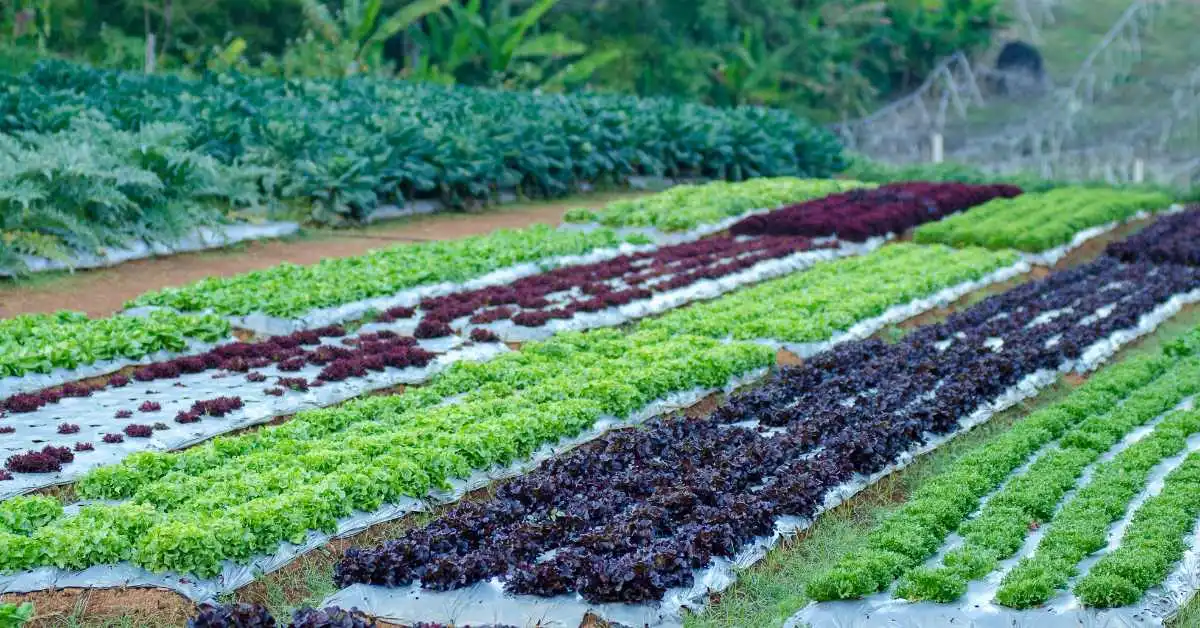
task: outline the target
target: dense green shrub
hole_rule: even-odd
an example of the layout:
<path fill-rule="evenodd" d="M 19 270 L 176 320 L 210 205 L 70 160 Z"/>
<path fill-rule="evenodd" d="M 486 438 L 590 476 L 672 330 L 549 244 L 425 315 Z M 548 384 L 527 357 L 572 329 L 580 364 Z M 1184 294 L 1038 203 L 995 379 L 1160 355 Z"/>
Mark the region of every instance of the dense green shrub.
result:
<path fill-rule="evenodd" d="M 92 253 L 136 239 L 170 243 L 198 225 L 220 222 L 224 217 L 224 209 L 258 204 L 260 196 L 253 169 L 228 167 L 209 156 L 188 147 L 191 141 L 188 128 L 177 124 L 147 123 L 135 131 L 118 130 L 92 112 L 84 111 L 47 133 L 26 131 L 0 137 L 0 268 L 22 269 L 22 254 L 69 260 L 77 250 Z"/>
<path fill-rule="evenodd" d="M 603 87 L 645 95 L 685 96 L 723 105 L 745 102 L 764 102 L 823 112 L 832 120 L 841 112 L 869 108 L 874 101 L 891 98 L 917 85 L 945 57 L 961 49 L 969 53 L 986 48 L 1004 17 L 998 0 L 900 0 L 885 2 L 866 0 L 818 0 L 798 3 L 791 0 L 611 0 L 600 4 L 590 0 L 563 0 L 545 22 L 548 29 L 563 33 L 594 48 L 612 48 L 624 51 L 618 62 L 601 67 L 592 82 Z"/>
<path fill-rule="evenodd" d="M 750 107 L 719 109 L 672 100 L 603 95 L 564 96 L 451 87 L 359 78 L 341 81 L 288 81 L 222 74 L 199 81 L 96 70 L 53 60 L 9 81 L 0 97 L 0 131 L 60 131 L 81 111 L 96 110 L 117 129 L 136 131 L 151 123 L 172 121 L 189 130 L 188 147 L 233 167 L 264 169 L 258 178 L 265 191 L 314 204 L 312 218 L 328 222 L 365 219 L 381 204 L 429 197 L 457 206 L 493 200 L 500 190 L 513 189 L 530 196 L 555 196 L 572 192 L 585 183 L 619 183 L 636 174 L 738 180 L 762 176 L 826 177 L 844 168 L 839 143 L 828 133 L 785 111 Z"/>
<path fill-rule="evenodd" d="M 999 0 L 807 0 L 605 0 L 561 0 L 527 28 L 521 43 L 538 42 L 522 49 L 518 65 L 558 71 L 571 62 L 561 58 L 551 69 L 535 62 L 539 51 L 581 49 L 600 53 L 605 59 L 585 82 L 601 89 L 640 95 L 685 98 L 722 106 L 756 102 L 819 111 L 832 119 L 894 96 L 918 84 L 942 58 L 957 51 L 974 52 L 986 48 L 1006 17 Z M 335 54 L 311 55 L 313 41 L 330 41 L 326 20 L 312 20 L 302 0 L 59 0 L 35 3 L 35 26 L 17 29 L 0 14 L 0 31 L 24 32 L 17 42 L 30 48 L 47 50 L 108 68 L 141 69 L 140 46 L 147 28 L 158 36 L 160 68 L 203 70 L 214 55 L 224 56 L 234 41 L 238 66 L 277 71 L 280 60 L 303 60 L 300 74 L 306 76 L 340 52 L 336 44 L 323 50 Z M 438 67 L 437 77 L 474 85 L 493 84 L 513 77 L 515 67 L 495 61 L 514 54 L 514 45 L 492 46 L 507 39 L 502 22 L 539 5 L 532 0 L 489 0 L 467 21 L 452 16 L 470 3 L 460 0 L 388 41 L 387 54 L 405 76 L 430 78 L 428 67 Z M 353 28 L 357 35 L 374 35 L 382 22 L 415 5 L 415 0 L 381 0 L 375 27 Z M 361 17 L 366 0 L 321 0 L 306 4 Z M 409 55 L 419 46 L 421 58 L 414 68 Z M 346 64 L 333 63 L 327 69 L 338 73 Z M 578 56 L 555 54 L 588 66 Z M 498 52 L 476 57 L 483 50 Z"/>

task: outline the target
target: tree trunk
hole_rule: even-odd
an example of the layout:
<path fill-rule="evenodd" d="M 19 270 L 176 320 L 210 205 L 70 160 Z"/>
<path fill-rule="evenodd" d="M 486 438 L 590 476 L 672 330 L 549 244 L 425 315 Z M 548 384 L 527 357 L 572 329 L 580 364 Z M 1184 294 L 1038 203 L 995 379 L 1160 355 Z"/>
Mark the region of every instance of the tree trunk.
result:
<path fill-rule="evenodd" d="M 169 47 L 171 36 L 173 17 L 173 0 L 163 0 L 162 25 L 162 31 L 161 44 L 159 54 L 159 59 L 160 63 L 164 59 Z"/>

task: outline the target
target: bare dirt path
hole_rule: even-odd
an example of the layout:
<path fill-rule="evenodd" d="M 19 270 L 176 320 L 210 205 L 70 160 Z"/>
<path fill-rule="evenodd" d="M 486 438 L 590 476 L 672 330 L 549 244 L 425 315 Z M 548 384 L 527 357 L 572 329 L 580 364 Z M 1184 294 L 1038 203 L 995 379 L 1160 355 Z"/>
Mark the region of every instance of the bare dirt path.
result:
<path fill-rule="evenodd" d="M 566 210 L 578 207 L 598 207 L 614 199 L 633 197 L 640 193 L 611 193 L 544 202 L 520 203 L 495 207 L 481 213 L 448 213 L 410 218 L 357 229 L 337 230 L 309 230 L 302 236 L 290 239 L 248 243 L 228 249 L 135 261 L 110 268 L 71 273 L 55 273 L 16 282 L 0 282 L 0 319 L 26 313 L 49 312 L 64 309 L 82 311 L 93 316 L 108 316 L 121 309 L 125 302 L 145 292 L 171 286 L 178 286 L 212 276 L 226 276 L 269 267 L 285 262 L 308 264 L 327 258 L 359 255 L 371 250 L 406 242 L 454 239 L 486 233 L 502 228 L 519 228 L 539 223 L 558 224 Z"/>

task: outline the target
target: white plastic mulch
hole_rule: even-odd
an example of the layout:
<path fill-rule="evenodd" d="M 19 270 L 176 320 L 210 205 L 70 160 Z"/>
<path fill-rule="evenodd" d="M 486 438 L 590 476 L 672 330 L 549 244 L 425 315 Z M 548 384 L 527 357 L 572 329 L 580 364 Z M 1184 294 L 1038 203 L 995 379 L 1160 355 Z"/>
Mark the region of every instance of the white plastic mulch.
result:
<path fill-rule="evenodd" d="M 21 272 L 36 273 L 58 270 L 79 270 L 114 266 L 128 261 L 226 247 L 239 242 L 283 237 L 296 233 L 300 225 L 290 222 L 270 222 L 259 224 L 234 224 L 215 227 L 200 227 L 188 236 L 169 244 L 159 243 L 148 243 L 142 240 L 132 241 L 123 247 L 107 249 L 98 254 L 80 254 L 68 262 L 33 256 L 21 256 L 26 268 Z M 0 267 L 0 277 L 22 274 L 17 269 Z"/>

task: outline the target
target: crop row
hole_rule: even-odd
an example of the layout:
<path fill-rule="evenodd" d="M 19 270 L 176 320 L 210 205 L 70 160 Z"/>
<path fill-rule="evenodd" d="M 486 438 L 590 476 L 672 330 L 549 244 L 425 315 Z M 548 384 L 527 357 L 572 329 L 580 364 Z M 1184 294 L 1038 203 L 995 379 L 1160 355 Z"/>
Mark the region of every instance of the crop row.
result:
<path fill-rule="evenodd" d="M 321 345 L 322 338 L 335 338 L 345 336 L 345 330 L 337 325 L 253 342 L 231 342 L 197 354 L 138 365 L 132 373 L 132 380 L 142 382 L 178 379 L 181 375 L 220 371 L 248 373 L 255 369 L 287 363 L 283 370 L 298 370 L 306 364 L 328 365 L 336 361 L 356 357 L 350 350 L 325 345 L 312 351 L 304 347 Z M 26 414 L 35 412 L 49 404 L 58 404 L 65 398 L 88 397 L 99 391 L 126 387 L 131 380 L 128 376 L 117 374 L 95 383 L 71 383 L 13 395 L 0 401 L 0 408 L 11 414 Z M 416 346 L 416 338 L 406 338 L 398 342 L 405 347 Z"/>
<path fill-rule="evenodd" d="M 152 448 L 169 449 L 189 445 L 209 437 L 317 405 L 329 405 L 373 389 L 423 381 L 453 360 L 491 357 L 505 349 L 497 346 L 454 346 L 452 352 L 438 359 L 422 343 L 440 352 L 445 342 L 426 341 L 384 330 L 347 336 L 345 330 L 335 326 L 252 342 L 232 342 L 203 353 L 139 366 L 126 375 L 118 374 L 90 382 L 79 382 L 11 396 L 0 403 L 11 416 L 0 425 L 0 452 L 5 458 L 0 480 L 20 480 L 0 489 L 0 495 L 69 480 L 98 465 L 116 462 L 133 451 Z M 496 341 L 482 330 L 472 336 L 480 340 Z"/>
<path fill-rule="evenodd" d="M 891 233 L 899 234 L 911 228 L 998 198 L 1010 198 L 1021 194 L 1020 188 L 1006 185 L 976 185 L 953 183 L 908 182 L 883 185 L 877 188 L 852 190 L 782 208 L 772 212 L 748 217 L 733 225 L 730 230 L 735 235 L 800 235 L 813 237 L 835 235 L 841 240 L 857 242 Z"/>
<path fill-rule="evenodd" d="M 390 308 L 375 320 L 393 322 L 396 316 L 416 316 L 410 328 L 415 338 L 386 330 L 345 337 L 345 329 L 335 326 L 272 337 L 262 341 L 229 343 L 203 353 L 138 366 L 129 376 L 115 375 L 102 382 L 66 384 L 0 399 L 0 408 L 22 417 L 1 427 L 2 433 L 18 435 L 0 447 L 7 457 L 0 480 L 12 479 L 15 473 L 56 474 L 44 479 L 24 478 L 17 490 L 68 478 L 119 455 L 110 446 L 119 445 L 124 454 L 153 445 L 171 448 L 242 425 L 238 418 L 197 431 L 193 425 L 207 417 L 222 417 L 246 404 L 249 414 L 263 420 L 295 408 L 300 402 L 290 398 L 329 383 L 348 382 L 357 390 L 374 386 L 374 374 L 393 369 L 424 368 L 435 356 L 418 345 L 418 339 L 442 338 L 467 324 L 510 320 L 515 324 L 533 327 L 580 312 L 594 312 L 751 268 L 763 261 L 785 257 L 811 246 L 806 238 L 762 238 L 740 242 L 727 237 L 659 248 L 650 252 L 622 255 L 607 261 L 565 267 L 498 286 L 422 299 L 419 316 L 410 308 Z M 207 374 L 218 378 L 237 377 L 217 387 L 222 397 L 191 402 L 207 388 Z M 488 328 L 474 328 L 466 335 L 477 343 L 498 339 Z M 126 438 L 160 438 L 140 444 L 124 444 Z M 164 397 L 160 386 L 145 385 L 163 381 L 173 382 Z M 341 386 L 324 405 L 344 397 Z M 84 462 L 84 469 L 58 473 Z M 79 400 L 58 408 L 64 399 Z M 36 442 L 35 450 L 21 452 Z M 290 401 L 276 401 L 287 394 Z"/>
<path fill-rule="evenodd" d="M 522 229 L 494 231 L 488 234 L 456 240 L 397 245 L 358 256 L 326 259 L 313 265 L 302 266 L 288 263 L 231 277 L 209 278 L 178 288 L 169 288 L 144 294 L 130 303 L 133 307 L 151 305 L 192 312 L 210 310 L 222 315 L 244 316 L 255 312 L 283 318 L 295 318 L 316 309 L 340 306 L 371 298 L 389 296 L 410 288 L 446 282 L 457 283 L 477 278 L 491 272 L 526 263 L 534 263 L 560 256 L 584 255 L 597 250 L 616 247 L 625 242 L 645 243 L 637 237 L 623 238 L 606 229 L 585 232 L 557 230 L 542 224 Z"/>
<path fill-rule="evenodd" d="M 1196 265 L 1200 265 L 1200 247 L 1195 246 L 1200 240 L 1200 206 L 1175 214 L 1161 217 L 1152 224 L 1130 238 L 1110 244 L 1105 253 L 1126 261 L 1147 261 Z"/>
<path fill-rule="evenodd" d="M 278 401 L 270 395 L 292 397 L 329 383 L 348 382 L 357 390 L 375 386 L 374 374 L 391 369 L 424 368 L 435 356 L 418 345 L 419 340 L 447 337 L 467 324 L 505 320 L 531 328 L 581 312 L 594 312 L 751 268 L 764 261 L 785 257 L 812 246 L 806 238 L 760 238 L 743 242 L 726 237 L 660 248 L 649 252 L 629 254 L 591 264 L 567 266 L 502 285 L 422 299 L 418 315 L 412 308 L 394 307 L 375 319 L 392 324 L 397 316 L 411 316 L 413 337 L 386 330 L 347 336 L 344 328 L 333 326 L 272 337 L 262 341 L 229 343 L 203 353 L 138 366 L 129 377 L 117 375 L 95 384 L 72 383 L 0 399 L 0 408 L 22 416 L 19 422 L 0 427 L 6 434 L 19 433 L 2 447 L 7 458 L 0 480 L 12 479 L 14 473 L 56 474 L 45 479 L 23 478 L 19 489 L 68 478 L 120 455 L 107 446 L 121 445 L 123 454 L 152 445 L 124 444 L 125 436 L 147 439 L 158 436 L 154 443 L 170 448 L 240 426 L 238 418 L 197 431 L 193 425 L 207 417 L 220 417 L 247 404 L 249 414 L 263 420 L 297 407 L 298 400 Z M 214 388 L 207 382 L 210 372 L 214 378 L 237 377 L 216 387 L 223 397 L 192 402 L 204 390 Z M 498 339 L 489 329 L 475 328 L 467 335 L 476 343 Z M 160 386 L 145 385 L 163 381 L 173 382 L 164 398 Z M 58 472 L 82 462 L 84 467 L 64 475 Z M 325 404 L 344 397 L 341 386 Z M 135 422 L 135 410 L 153 426 Z M 63 399 L 82 398 L 60 407 Z M 20 453 L 35 442 L 38 448 Z M 378 379 L 385 386 L 391 379 Z"/>
<path fill-rule="evenodd" d="M 564 256 L 584 256 L 597 250 L 614 248 L 627 241 L 644 242 L 634 235 L 625 240 L 609 230 L 581 233 L 536 226 L 518 231 L 499 230 L 490 234 L 456 241 L 397 246 L 357 257 L 329 259 L 311 266 L 283 265 L 230 278 L 211 278 L 183 287 L 148 293 L 133 301 L 130 306 L 161 306 L 184 312 L 212 312 L 227 316 L 245 316 L 256 312 L 283 318 L 298 317 L 314 309 L 340 306 L 367 299 L 390 296 L 407 289 L 434 284 L 465 282 L 498 270 Z M 45 373 L 55 368 L 73 368 L 111 359 L 138 359 L 162 350 L 182 350 L 189 341 L 213 342 L 228 337 L 230 324 L 212 315 L 189 317 L 158 311 L 147 317 L 116 317 L 94 320 L 75 313 L 63 312 L 52 315 L 26 315 L 0 322 L 0 376 Z M 722 190 L 706 196 L 711 198 L 753 196 L 757 189 L 774 186 L 800 194 L 838 184 L 786 179 L 768 179 L 740 184 L 722 184 Z"/>
<path fill-rule="evenodd" d="M 376 320 L 387 322 L 408 318 L 418 329 L 438 325 L 447 330 L 453 325 L 492 325 L 499 322 L 530 328 L 541 327 L 554 320 L 571 320 L 578 313 L 595 313 L 651 298 L 659 294 L 688 287 L 700 281 L 717 279 L 747 270 L 765 261 L 780 259 L 815 247 L 807 238 L 761 238 L 739 241 L 731 237 L 721 237 L 659 248 L 654 251 L 624 255 L 606 261 L 564 267 L 516 280 L 511 283 L 423 298 L 418 309 L 402 307 L 388 309 Z M 831 248 L 828 243 L 814 248 Z"/>
<path fill-rule="evenodd" d="M 1032 413 L 993 441 L 955 460 L 948 468 L 923 484 L 900 509 L 886 517 L 868 536 L 866 547 L 843 558 L 833 568 L 816 574 L 807 586 L 807 594 L 816 600 L 853 599 L 884 589 L 905 572 L 910 572 L 908 593 L 933 599 L 953 599 L 962 587 L 951 580 L 947 591 L 941 591 L 942 578 L 916 568 L 929 558 L 987 497 L 1002 486 L 1013 472 L 1053 441 L 1084 443 L 1098 434 L 1107 440 L 1104 430 L 1108 420 L 1119 426 L 1145 423 L 1184 399 L 1196 389 L 1195 376 L 1200 331 L 1193 331 L 1189 336 L 1166 347 L 1161 354 L 1127 360 L 1100 371 L 1062 401 Z M 972 555 L 952 550 L 944 560 L 948 569 L 940 577 L 960 569 L 965 576 L 980 566 L 992 565 L 996 555 Z M 986 541 L 985 530 L 976 541 Z M 1100 470 L 1097 480 L 1106 474 Z"/>
<path fill-rule="evenodd" d="M 462 503 L 431 522 L 373 550 L 350 550 L 334 574 L 338 584 L 404 585 L 416 581 L 433 590 L 458 589 L 496 576 L 511 593 L 551 596 L 575 591 L 591 602 L 635 602 L 660 599 L 668 589 L 693 585 L 694 570 L 709 565 L 714 557 L 732 558 L 749 541 L 769 534 L 781 516 L 812 517 L 833 487 L 883 470 L 932 436 L 956 432 L 960 421 L 1033 374 L 1066 366 L 1094 343 L 1136 325 L 1141 317 L 1175 295 L 1200 287 L 1200 273 L 1190 268 L 1125 265 L 1105 259 L 991 297 L 942 323 L 918 329 L 893 346 L 876 340 L 846 344 L 782 372 L 763 388 L 734 396 L 705 420 L 679 417 L 656 420 L 643 429 L 616 432 L 541 465 L 536 471 L 500 486 L 492 499 Z"/>
<path fill-rule="evenodd" d="M 212 343 L 228 339 L 231 328 L 226 321 L 211 315 L 192 316 L 160 311 L 144 316 L 120 316 L 92 319 L 81 313 L 63 311 L 53 314 L 30 314 L 0 320 L 0 377 L 20 377 L 29 374 L 45 374 L 57 369 L 71 369 L 101 361 L 136 360 L 161 351 L 177 352 L 185 350 L 193 343 Z"/>
<path fill-rule="evenodd" d="M 844 167 L 840 146 L 831 134 L 785 111 L 751 107 L 720 109 L 672 100 L 610 95 L 553 95 L 441 86 L 357 77 L 338 81 L 291 81 L 230 75 L 197 81 L 175 77 L 99 70 L 50 60 L 19 77 L 6 77 L 0 105 L 0 132 L 50 132 L 65 126 L 78 111 L 91 110 L 120 130 L 135 130 L 149 124 L 170 122 L 186 129 L 189 147 L 222 163 L 266 170 L 261 182 L 277 196 L 312 201 L 316 220 L 364 219 L 381 205 L 429 197 L 454 205 L 496 199 L 501 191 L 516 190 L 530 196 L 558 196 L 578 189 L 585 183 L 621 182 L 634 175 L 713 178 L 735 180 L 767 176 L 827 177 Z"/>
<path fill-rule="evenodd" d="M 1149 435 L 1097 468 L 1090 481 L 1065 503 L 1048 523 L 1048 530 L 1032 556 L 1024 557 L 1003 579 L 996 595 L 997 602 L 1010 607 L 1025 608 L 1045 602 L 1058 590 L 1065 588 L 1069 578 L 1077 574 L 1079 561 L 1103 548 L 1108 538 L 1109 525 L 1124 516 L 1127 505 L 1144 487 L 1151 470 L 1165 459 L 1185 450 L 1188 437 L 1200 430 L 1200 413 L 1188 411 L 1170 415 Z M 1176 556 L 1162 564 L 1158 572 L 1143 573 L 1138 579 L 1153 578 L 1138 589 L 1136 598 L 1116 605 L 1133 604 L 1149 586 L 1160 582 L 1168 566 L 1178 560 Z M 1196 389 L 1197 369 L 1192 367 L 1186 387 Z M 1126 595 L 1129 589 L 1126 585 L 1110 589 L 1111 596 Z M 1175 540 L 1182 540 L 1182 530 Z"/>
<path fill-rule="evenodd" d="M 1200 491 L 1195 490 L 1200 480 L 1200 454 L 1193 452 L 1166 477 L 1161 492 L 1149 498 L 1135 513 L 1116 550 L 1100 559 L 1073 589 L 1082 602 L 1091 606 L 1110 607 L 1134 604 L 1151 587 L 1161 583 L 1189 547 L 1183 537 L 1193 529 L 1200 514 Z"/>
<path fill-rule="evenodd" d="M 1120 407 L 1110 412 L 1089 418 L 1063 435 L 1057 447 L 1041 454 L 1028 468 L 1009 480 L 1002 490 L 992 496 L 982 510 L 959 527 L 965 542 L 946 554 L 939 568 L 922 567 L 902 575 L 896 595 L 911 600 L 932 600 L 945 603 L 955 601 L 965 593 L 968 581 L 981 579 L 1022 548 L 1027 535 L 1053 518 L 1045 546 L 1062 548 L 1064 543 L 1056 537 L 1070 539 L 1064 545 L 1079 548 L 1083 525 L 1095 530 L 1098 524 L 1102 542 L 1108 517 L 1097 518 L 1095 510 L 1088 510 L 1086 518 L 1067 523 L 1055 510 L 1066 493 L 1075 487 L 1086 469 L 1140 425 L 1170 409 L 1183 398 L 1200 390 L 1200 363 L 1193 360 L 1175 368 L 1164 377 L 1123 401 Z M 1186 435 L 1200 427 L 1200 413 L 1186 413 L 1165 419 L 1150 435 L 1119 455 L 1119 459 L 1168 455 L 1174 447 L 1182 448 Z M 1066 560 L 1060 551 L 1046 550 L 1059 556 L 1053 562 L 1057 571 L 1065 579 L 1082 555 Z M 998 597 L 1002 604 L 1013 606 L 1015 602 L 1010 593 Z M 1107 508 L 1123 512 L 1122 502 L 1106 502 Z M 1019 585 L 1014 589 L 1032 593 L 1027 585 Z M 1047 556 L 1039 553 L 1039 561 L 1046 565 Z M 1092 539 L 1083 543 L 1087 549 L 1096 541 Z"/>
<path fill-rule="evenodd" d="M 699 280 L 719 278 L 810 247 L 806 238 L 763 238 L 739 242 L 727 237 L 665 247 L 651 252 L 631 254 L 592 264 L 569 266 L 499 286 L 423 299 L 419 315 L 410 308 L 391 308 L 375 320 L 393 322 L 396 316 L 413 316 L 414 338 L 386 330 L 344 337 L 346 331 L 337 325 L 253 342 L 232 342 L 207 352 L 139 366 L 129 376 L 117 375 L 97 383 L 72 383 L 0 399 L 0 407 L 21 418 L 0 429 L 11 435 L 0 449 L 6 457 L 0 480 L 13 479 L 13 474 L 55 474 L 42 479 L 22 478 L 15 491 L 71 478 L 104 461 L 114 462 L 126 453 L 150 447 L 173 448 L 244 425 L 243 416 L 259 421 L 312 404 L 307 391 L 338 381 L 350 383 L 320 397 L 324 406 L 362 391 L 395 382 L 412 383 L 411 377 L 388 369 L 425 368 L 435 356 L 418 345 L 419 340 L 447 337 L 466 324 L 506 320 L 532 328 L 552 320 L 572 317 L 576 311 L 594 312 L 692 284 Z M 248 411 L 197 431 L 195 424 L 210 417 L 223 417 L 245 405 Z M 467 336 L 477 343 L 498 339 L 488 328 L 474 328 Z M 216 387 L 221 397 L 193 402 L 212 388 L 207 375 L 225 380 Z M 165 396 L 161 386 L 146 384 L 171 381 Z M 141 444 L 126 443 L 126 437 L 148 439 Z M 79 399 L 59 407 L 64 399 Z"/>
<path fill-rule="evenodd" d="M 564 221 L 568 223 L 595 223 L 612 228 L 629 227 L 651 227 L 666 233 L 690 230 L 702 226 L 711 226 L 753 210 L 770 210 L 785 205 L 865 186 L 857 181 L 826 179 L 800 179 L 781 177 L 749 180 L 741 183 L 731 183 L 720 181 L 697 185 L 680 185 L 661 193 L 641 198 L 615 201 L 598 210 L 572 209 L 565 214 Z"/>
<path fill-rule="evenodd" d="M 644 328 L 740 340 L 773 340 L 786 343 L 809 343 L 825 341 L 863 321 L 882 315 L 890 308 L 920 299 L 928 299 L 943 289 L 979 280 L 1018 261 L 1016 253 L 896 243 L 879 249 L 869 254 L 815 265 L 805 271 L 737 291 L 716 300 L 696 304 L 644 322 Z"/>
<path fill-rule="evenodd" d="M 388 309 L 376 320 L 396 322 L 394 316 L 413 316 L 414 338 L 388 330 L 346 336 L 343 328 L 333 326 L 250 342 L 231 342 L 204 353 L 141 365 L 129 373 L 90 383 L 73 383 L 10 396 L 0 404 L 15 419 L 0 427 L 9 437 L 3 447 L 5 463 L 0 480 L 14 479 L 14 474 L 42 474 L 46 477 L 21 477 L 10 489 L 16 491 L 73 478 L 98 465 L 147 448 L 174 448 L 308 406 L 320 399 L 323 406 L 371 388 L 415 381 L 404 369 L 427 367 L 435 356 L 417 344 L 455 333 L 451 326 L 499 321 L 504 311 L 512 323 L 532 326 L 557 318 L 621 304 L 704 279 L 715 278 L 810 245 L 805 238 L 769 237 L 740 242 L 727 237 L 671 246 L 588 265 L 570 266 L 500 286 L 424 299 L 419 315 L 409 308 Z M 978 249 L 971 251 L 901 244 L 866 256 L 816 266 L 810 279 L 798 274 L 764 285 L 764 289 L 732 297 L 734 309 L 753 302 L 740 320 L 774 324 L 747 329 L 793 339 L 784 329 L 813 340 L 827 339 L 848 324 L 878 314 L 880 308 L 925 297 L 941 288 L 972 281 L 1012 261 L 1012 256 Z M 735 330 L 713 325 L 730 321 L 707 310 L 722 307 L 720 298 L 691 316 L 646 322 L 647 328 L 660 327 L 671 334 L 698 333 L 721 340 Z M 468 337 L 477 343 L 497 340 L 488 328 L 474 327 Z M 551 307 L 519 314 L 504 305 L 548 306 L 548 296 L 557 302 Z M 795 316 L 821 321 L 820 327 L 799 327 Z M 308 394 L 323 385 L 345 383 L 326 392 Z M 209 417 L 225 417 L 235 410 L 241 410 L 222 421 L 209 423 Z"/>
<path fill-rule="evenodd" d="M 377 624 L 354 609 L 347 611 L 338 607 L 328 607 L 316 609 L 305 606 L 293 612 L 290 621 L 286 624 L 272 616 L 268 609 L 258 604 L 233 603 L 219 606 L 203 605 L 196 616 L 189 619 L 187 628 L 302 628 L 374 628 Z M 423 622 L 408 624 L 408 628 L 517 628 L 498 624 L 478 625 L 457 624 L 453 626 Z"/>
<path fill-rule="evenodd" d="M 217 606 L 203 605 L 196 615 L 188 620 L 187 628 L 273 628 L 277 626 L 289 628 L 374 628 L 376 624 L 353 610 L 349 611 L 335 607 L 316 609 L 305 606 L 295 611 L 289 622 L 285 624 L 276 619 L 266 608 L 260 605 L 235 603 Z"/>
<path fill-rule="evenodd" d="M 223 315 L 245 316 L 254 313 L 291 319 L 320 308 L 331 308 L 378 297 L 389 297 L 401 291 L 431 284 L 462 282 L 520 264 L 615 247 L 624 242 L 645 243 L 639 236 L 620 236 L 606 228 L 584 231 L 537 226 L 515 231 L 501 231 L 461 240 L 397 246 L 356 257 L 326 260 L 311 266 L 282 265 L 229 278 L 211 278 L 183 287 L 151 292 L 132 301 L 130 306 L 155 305 L 183 311 L 211 310 Z M 942 215 L 928 212 L 929 203 L 959 204 L 958 210 L 1008 189 L 969 188 L 956 184 L 905 184 L 890 194 L 844 199 L 837 204 L 835 213 L 801 235 L 823 238 L 844 230 L 844 239 L 859 240 L 859 232 L 880 236 Z M 778 197 L 809 194 L 821 185 L 810 181 L 770 180 L 723 185 L 702 195 L 703 202 L 763 197 L 765 188 Z M 650 197 L 657 206 L 670 207 L 673 190 Z M 892 203 L 897 196 L 904 198 L 906 215 L 899 219 Z"/>
<path fill-rule="evenodd" d="M 734 377 L 772 364 L 775 352 L 764 346 L 689 335 L 680 325 L 670 331 L 642 328 L 630 334 L 609 330 L 563 334 L 484 364 L 458 363 L 423 387 L 399 396 L 362 399 L 337 407 L 300 413 L 287 424 L 233 437 L 224 437 L 178 453 L 143 452 L 129 456 L 124 462 L 92 471 L 76 485 L 85 498 L 130 500 L 118 506 L 86 506 L 78 516 L 63 518 L 28 535 L 5 539 L 24 548 L 4 567 L 14 569 L 45 563 L 78 567 L 130 558 L 147 567 L 211 573 L 221 561 L 270 550 L 281 540 L 298 538 L 308 530 L 326 530 L 352 509 L 369 510 L 404 497 L 421 497 L 475 471 L 524 460 L 537 448 L 588 429 L 601 417 L 628 417 L 652 401 L 696 389 L 720 387 Z M 895 298 L 921 297 L 994 268 L 1005 256 L 931 248 L 924 263 L 893 272 L 917 279 L 906 290 L 888 293 Z M 91 538 L 107 549 L 84 553 L 79 544 Z M 161 549 L 171 542 L 195 549 L 169 553 Z M 857 322 L 848 312 L 837 316 L 847 326 Z M 821 316 L 821 305 L 809 304 L 810 315 Z M 896 254 L 877 251 L 885 262 Z M 919 248 L 906 247 L 911 257 Z"/>
<path fill-rule="evenodd" d="M 306 606 L 296 610 L 287 624 L 276 619 L 265 607 L 255 604 L 234 603 L 217 606 L 203 605 L 197 614 L 188 621 L 187 628 L 282 628 L 374 628 L 377 624 L 353 610 L 348 611 L 337 607 L 328 607 L 321 609 L 314 609 Z M 428 625 L 412 626 L 412 628 L 442 628 Z"/>
<path fill-rule="evenodd" d="M 940 243 L 955 246 L 982 246 L 995 249 L 1010 248 L 1033 253 L 1042 252 L 1068 244 L 1082 231 L 1130 219 L 1140 212 L 1151 212 L 1166 209 L 1171 203 L 1171 198 L 1162 193 L 1119 190 L 1104 188 L 1072 188 L 1057 188 L 1047 192 L 1026 194 L 1014 199 L 995 200 L 957 216 L 923 226 L 913 235 L 918 243 Z"/>

